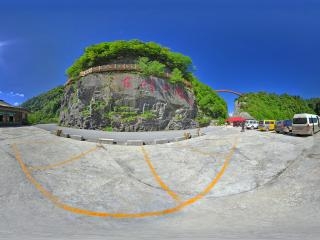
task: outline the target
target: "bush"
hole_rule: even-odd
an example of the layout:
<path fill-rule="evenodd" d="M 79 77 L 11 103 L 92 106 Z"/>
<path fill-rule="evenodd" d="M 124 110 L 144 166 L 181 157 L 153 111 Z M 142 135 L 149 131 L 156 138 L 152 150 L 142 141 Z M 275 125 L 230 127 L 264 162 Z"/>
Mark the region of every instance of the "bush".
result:
<path fill-rule="evenodd" d="M 174 84 L 179 83 L 183 83 L 184 81 L 182 72 L 179 69 L 175 68 L 174 68 L 172 72 L 169 81 L 170 79 L 170 82 Z"/>
<path fill-rule="evenodd" d="M 150 111 L 145 111 L 145 112 L 139 115 L 138 117 L 140 117 L 147 120 L 151 120 L 156 118 L 156 115 Z"/>
<path fill-rule="evenodd" d="M 196 120 L 199 124 L 200 127 L 204 127 L 209 125 L 211 121 L 211 118 L 207 116 L 200 116 L 196 118 Z"/>
<path fill-rule="evenodd" d="M 157 61 L 148 61 L 150 60 L 146 57 L 142 57 L 140 58 L 139 58 L 137 63 L 139 67 L 142 74 L 142 75 L 146 76 L 150 76 L 151 75 L 160 77 L 164 75 L 165 71 L 164 72 L 165 66 L 165 65 Z"/>

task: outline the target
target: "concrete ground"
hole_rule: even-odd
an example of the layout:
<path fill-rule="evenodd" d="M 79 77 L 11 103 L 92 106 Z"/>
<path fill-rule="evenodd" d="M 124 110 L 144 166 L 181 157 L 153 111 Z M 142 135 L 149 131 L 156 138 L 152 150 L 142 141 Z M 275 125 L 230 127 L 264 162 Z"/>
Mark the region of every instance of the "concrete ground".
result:
<path fill-rule="evenodd" d="M 320 239 L 320 134 L 310 137 L 296 137 L 268 132 L 248 131 L 240 133 L 240 128 L 210 127 L 205 136 L 168 144 L 140 146 L 104 145 L 57 137 L 44 130 L 34 127 L 23 127 L 19 128 L 0 128 L 0 154 L 1 158 L 0 191 L 0 239 L 188 239 Z"/>

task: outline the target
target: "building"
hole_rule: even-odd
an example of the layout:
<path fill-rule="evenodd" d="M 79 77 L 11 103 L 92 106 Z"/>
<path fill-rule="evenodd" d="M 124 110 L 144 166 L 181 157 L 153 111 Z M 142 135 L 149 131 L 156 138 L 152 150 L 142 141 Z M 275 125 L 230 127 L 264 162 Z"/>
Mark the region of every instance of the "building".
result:
<path fill-rule="evenodd" d="M 29 111 L 20 107 L 17 107 L 13 106 L 6 102 L 2 100 L 0 100 L 0 126 L 13 126 L 22 125 L 27 123 L 27 115 L 29 112 Z"/>

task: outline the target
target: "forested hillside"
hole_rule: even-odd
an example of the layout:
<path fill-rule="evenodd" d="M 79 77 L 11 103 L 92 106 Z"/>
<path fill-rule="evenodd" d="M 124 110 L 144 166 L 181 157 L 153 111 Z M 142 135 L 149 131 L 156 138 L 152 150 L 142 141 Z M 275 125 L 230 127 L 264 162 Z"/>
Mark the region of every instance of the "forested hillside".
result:
<path fill-rule="evenodd" d="M 249 93 L 242 96 L 238 98 L 240 106 L 242 112 L 247 112 L 255 118 L 259 120 L 262 119 L 277 119 L 275 120 L 284 119 L 291 119 L 295 113 L 314 113 L 314 110 L 308 106 L 307 101 L 298 96 L 291 96 L 287 94 L 278 95 L 270 93 L 262 92 L 256 93 Z"/>
<path fill-rule="evenodd" d="M 21 105 L 25 108 L 32 112 L 30 113 L 28 117 L 28 121 L 30 124 L 41 123 L 47 123 L 58 122 L 58 119 L 60 111 L 61 100 L 63 96 L 64 90 L 63 86 L 59 86 L 47 92 L 34 97 L 28 100 Z"/>
<path fill-rule="evenodd" d="M 313 109 L 316 114 L 319 115 L 320 115 L 320 98 L 310 98 L 312 99 L 308 99 L 307 102 L 308 106 Z"/>

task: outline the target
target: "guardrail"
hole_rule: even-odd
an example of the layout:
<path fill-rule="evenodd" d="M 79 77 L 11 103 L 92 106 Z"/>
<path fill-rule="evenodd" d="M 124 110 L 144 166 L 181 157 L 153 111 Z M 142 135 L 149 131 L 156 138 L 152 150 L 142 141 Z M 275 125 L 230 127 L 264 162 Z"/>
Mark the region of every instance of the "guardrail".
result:
<path fill-rule="evenodd" d="M 109 72 L 118 71 L 138 71 L 140 72 L 141 70 L 137 64 L 107 64 L 109 65 L 104 65 L 88 68 L 90 69 L 85 70 L 80 72 L 79 77 L 83 77 L 93 73 Z M 185 80 L 184 81 L 184 85 L 190 88 L 192 87 L 191 83 Z M 168 72 L 163 73 L 163 77 L 168 78 L 172 77 L 170 76 L 172 75 Z M 75 79 L 71 78 L 69 79 L 68 79 L 65 85 L 67 85 L 71 84 L 74 80 Z"/>

